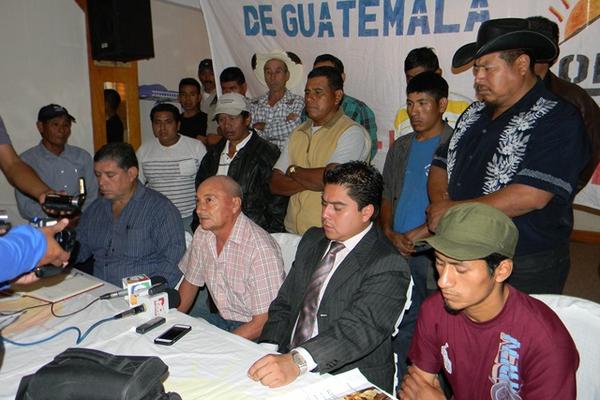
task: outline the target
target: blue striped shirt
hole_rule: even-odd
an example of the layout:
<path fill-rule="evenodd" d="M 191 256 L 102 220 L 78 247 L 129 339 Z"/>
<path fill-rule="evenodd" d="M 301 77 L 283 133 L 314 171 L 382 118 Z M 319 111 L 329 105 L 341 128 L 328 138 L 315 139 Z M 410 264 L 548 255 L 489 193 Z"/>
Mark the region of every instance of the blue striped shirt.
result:
<path fill-rule="evenodd" d="M 97 277 L 120 287 L 122 278 L 138 274 L 153 276 L 159 275 L 165 277 L 172 288 L 177 284 L 181 276 L 178 263 L 185 251 L 184 229 L 179 212 L 165 196 L 143 185 L 137 180 L 135 193 L 123 209 L 118 219 L 113 216 L 111 201 L 100 197 L 90 205 L 83 214 L 77 229 L 77 236 L 80 246 L 77 262 L 85 261 L 91 254 L 95 258 L 94 273 Z"/>

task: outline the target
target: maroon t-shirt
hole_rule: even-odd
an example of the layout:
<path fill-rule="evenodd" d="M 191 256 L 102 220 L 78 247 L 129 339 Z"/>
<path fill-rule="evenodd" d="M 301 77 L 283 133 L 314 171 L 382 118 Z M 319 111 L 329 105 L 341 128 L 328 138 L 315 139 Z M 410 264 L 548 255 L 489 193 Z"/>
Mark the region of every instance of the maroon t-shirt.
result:
<path fill-rule="evenodd" d="M 576 398 L 576 385 L 575 376 L 579 361 L 577 350 L 571 336 L 556 314 L 545 304 L 509 286 L 509 296 L 501 312 L 492 320 L 482 323 L 473 322 L 462 313 L 452 314 L 445 310 L 443 298 L 439 292 L 426 299 L 420 309 L 417 325 L 408 356 L 414 365 L 427 372 L 436 374 L 443 369 L 457 400 L 471 399 L 480 400 L 488 399 L 497 400 L 538 400 L 556 399 L 567 400 Z"/>

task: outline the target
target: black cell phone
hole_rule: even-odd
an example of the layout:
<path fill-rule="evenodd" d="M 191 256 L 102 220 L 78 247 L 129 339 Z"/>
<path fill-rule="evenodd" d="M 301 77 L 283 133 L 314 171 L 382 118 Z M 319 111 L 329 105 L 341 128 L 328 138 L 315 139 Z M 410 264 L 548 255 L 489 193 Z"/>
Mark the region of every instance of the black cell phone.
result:
<path fill-rule="evenodd" d="M 158 337 L 154 339 L 154 344 L 165 345 L 172 345 L 191 330 L 191 326 L 187 325 L 182 325 L 176 324 L 168 330 L 164 332 Z"/>
<path fill-rule="evenodd" d="M 136 328 L 136 332 L 142 334 L 144 334 L 149 331 L 165 323 L 165 321 L 166 321 L 164 317 L 156 317 L 152 319 L 137 327 Z"/>

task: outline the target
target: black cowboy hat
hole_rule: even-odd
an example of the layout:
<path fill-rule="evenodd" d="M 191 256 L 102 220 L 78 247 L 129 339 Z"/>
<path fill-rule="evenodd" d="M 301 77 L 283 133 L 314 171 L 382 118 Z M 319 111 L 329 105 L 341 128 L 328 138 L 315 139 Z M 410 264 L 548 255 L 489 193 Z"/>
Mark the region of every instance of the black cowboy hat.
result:
<path fill-rule="evenodd" d="M 452 60 L 452 68 L 459 68 L 484 55 L 498 51 L 516 49 L 527 49 L 531 51 L 536 60 L 541 60 L 554 59 L 558 54 L 558 49 L 556 44 L 543 34 L 530 30 L 529 23 L 526 19 L 516 18 L 504 18 L 485 21 L 480 27 L 477 36 L 477 42 L 467 44 L 459 48 L 455 53 Z"/>

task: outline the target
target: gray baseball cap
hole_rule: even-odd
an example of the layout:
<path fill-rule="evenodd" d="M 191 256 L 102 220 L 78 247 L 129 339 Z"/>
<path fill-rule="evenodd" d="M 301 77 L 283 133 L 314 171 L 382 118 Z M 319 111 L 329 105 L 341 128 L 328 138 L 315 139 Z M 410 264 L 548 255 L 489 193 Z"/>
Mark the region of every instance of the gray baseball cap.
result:
<path fill-rule="evenodd" d="M 239 115 L 243 111 L 249 111 L 246 101 L 245 97 L 237 93 L 230 93 L 224 94 L 219 97 L 214 111 L 214 119 L 216 119 L 219 114 L 223 113 L 231 115 Z"/>

